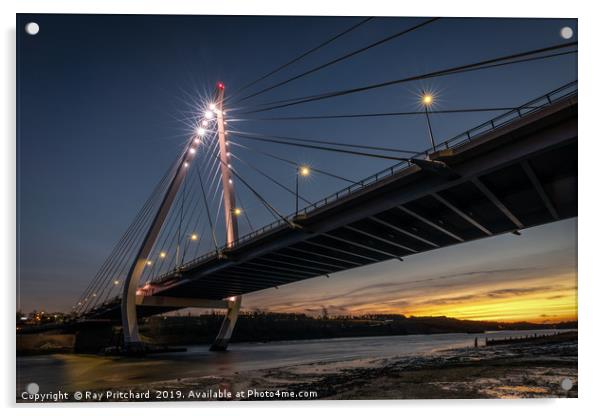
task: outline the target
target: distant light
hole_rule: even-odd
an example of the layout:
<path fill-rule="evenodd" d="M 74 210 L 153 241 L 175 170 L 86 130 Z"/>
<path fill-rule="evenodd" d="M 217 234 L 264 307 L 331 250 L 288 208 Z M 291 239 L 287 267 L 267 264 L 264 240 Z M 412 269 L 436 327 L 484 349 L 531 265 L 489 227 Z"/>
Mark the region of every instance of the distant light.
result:
<path fill-rule="evenodd" d="M 194 142 L 195 144 L 199 144 L 201 142 L 200 138 L 196 137 L 194 140 Z"/>
<path fill-rule="evenodd" d="M 203 127 L 207 127 L 209 123 L 208 122 L 207 120 L 202 120 L 201 124 Z"/>
<path fill-rule="evenodd" d="M 233 184 L 233 180 L 231 179 L 228 180 L 229 184 Z"/>
<path fill-rule="evenodd" d="M 207 120 L 211 120 L 214 116 L 214 114 L 211 110 L 207 110 L 204 115 L 204 116 Z"/>
<path fill-rule="evenodd" d="M 190 165 L 189 164 L 188 162 L 184 162 L 183 166 L 186 168 Z"/>
<path fill-rule="evenodd" d="M 98 294 L 94 293 L 93 292 L 92 297 L 96 297 L 97 295 Z"/>
<path fill-rule="evenodd" d="M 240 208 L 236 207 L 237 208 L 234 208 L 233 212 L 235 216 L 240 216 L 242 214 L 242 210 Z"/>
<path fill-rule="evenodd" d="M 229 144 L 229 141 L 226 141 L 225 144 L 227 146 L 229 146 L 230 142 Z"/>
<path fill-rule="evenodd" d="M 225 154 L 229 157 L 232 155 L 230 154 L 232 153 L 228 152 Z"/>
<path fill-rule="evenodd" d="M 190 155 L 191 154 L 195 154 L 196 153 L 196 149 L 191 147 L 189 150 Z"/>
<path fill-rule="evenodd" d="M 206 132 L 206 131 L 203 127 L 199 127 L 197 130 L 197 135 L 199 136 L 203 136 Z"/>
<path fill-rule="evenodd" d="M 311 171 L 309 167 L 307 166 L 300 166 L 299 169 L 299 174 L 302 176 L 306 177 L 310 175 Z"/>
<path fill-rule="evenodd" d="M 213 111 L 216 109 L 216 105 L 213 103 L 212 102 L 209 106 L 209 109 Z"/>
<path fill-rule="evenodd" d="M 236 300 L 236 297 L 232 296 L 233 297 L 229 297 L 228 300 L 233 302 L 234 301 Z"/>
<path fill-rule="evenodd" d="M 115 280 L 113 283 L 115 284 L 113 285 L 118 285 L 120 283 L 119 280 Z"/>
<path fill-rule="evenodd" d="M 149 260 L 145 263 L 149 266 L 152 266 L 152 262 L 153 261 Z"/>
<path fill-rule="evenodd" d="M 432 104 L 433 100 L 433 96 L 430 94 L 424 94 L 422 97 L 422 103 L 426 106 L 428 106 Z"/>
<path fill-rule="evenodd" d="M 162 251 L 161 253 L 160 251 L 159 257 L 163 259 L 164 258 L 165 258 L 167 254 L 165 253 L 167 252 Z"/>
<path fill-rule="evenodd" d="M 192 234 L 190 238 L 191 238 L 192 241 L 197 241 L 198 239 L 198 235 L 196 234 Z"/>
<path fill-rule="evenodd" d="M 225 87 L 225 86 L 222 82 L 218 82 L 217 85 L 218 88 L 220 89 L 224 89 Z"/>
<path fill-rule="evenodd" d="M 229 168 L 232 168 L 232 165 L 231 164 L 227 164 L 228 169 Z"/>

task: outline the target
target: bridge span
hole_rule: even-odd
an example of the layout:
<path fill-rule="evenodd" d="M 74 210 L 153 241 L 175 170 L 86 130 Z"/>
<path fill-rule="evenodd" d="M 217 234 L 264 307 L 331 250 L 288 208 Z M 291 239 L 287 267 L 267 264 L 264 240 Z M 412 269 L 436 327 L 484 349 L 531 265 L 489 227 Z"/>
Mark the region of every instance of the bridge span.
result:
<path fill-rule="evenodd" d="M 147 316 L 186 307 L 227 307 L 236 296 L 321 276 L 329 276 L 346 270 L 393 259 L 401 260 L 410 255 L 506 233 L 521 234 L 519 230 L 577 216 L 577 91 L 560 96 L 543 96 L 538 102 L 505 114 L 439 145 L 435 149 L 377 174 L 293 215 L 240 238 L 217 253 L 211 253 L 185 264 L 137 292 L 136 301 L 139 316 Z M 118 319 L 121 315 L 119 302 L 90 310 L 85 317 Z M 398 267 L 403 274 L 403 262 Z"/>

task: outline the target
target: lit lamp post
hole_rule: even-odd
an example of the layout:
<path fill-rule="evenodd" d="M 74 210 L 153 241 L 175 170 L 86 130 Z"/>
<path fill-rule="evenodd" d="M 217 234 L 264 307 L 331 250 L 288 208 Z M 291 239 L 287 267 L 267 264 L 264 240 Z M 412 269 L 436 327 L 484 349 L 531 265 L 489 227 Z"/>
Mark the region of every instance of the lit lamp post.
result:
<path fill-rule="evenodd" d="M 432 94 L 423 92 L 422 95 L 421 101 L 424 107 L 426 116 L 429 134 L 429 136 L 433 150 L 434 152 L 435 150 L 435 143 L 433 135 L 432 130 L 429 114 L 428 109 L 429 111 L 429 107 L 433 104 L 434 100 L 433 96 Z"/>
<path fill-rule="evenodd" d="M 309 167 L 305 165 L 302 165 L 297 167 L 296 181 L 296 196 L 295 215 L 298 215 L 299 207 L 299 178 L 300 176 L 304 177 L 308 177 L 309 176 L 311 171 Z"/>

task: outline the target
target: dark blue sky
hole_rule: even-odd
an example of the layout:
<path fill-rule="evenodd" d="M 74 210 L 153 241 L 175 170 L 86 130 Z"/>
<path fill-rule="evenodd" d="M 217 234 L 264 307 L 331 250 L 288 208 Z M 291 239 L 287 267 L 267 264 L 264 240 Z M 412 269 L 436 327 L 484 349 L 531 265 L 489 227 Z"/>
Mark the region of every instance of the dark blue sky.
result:
<path fill-rule="evenodd" d="M 86 286 L 192 131 L 184 120 L 203 97 L 207 100 L 217 81 L 224 81 L 227 94 L 357 22 L 360 18 L 290 17 L 35 15 L 17 15 L 18 108 L 18 154 L 21 308 L 67 309 Z M 235 106 L 231 115 L 260 103 L 354 87 L 422 73 L 561 43 L 560 28 L 568 26 L 578 33 L 575 19 L 453 19 L 444 19 L 350 59 Z M 419 110 L 417 95 L 421 89 L 433 90 L 437 98 L 435 109 L 517 106 L 577 78 L 576 55 L 548 60 L 415 82 L 253 115 L 268 116 Z M 313 138 L 423 150 L 429 145 L 424 116 L 367 119 L 230 122 L 232 130 Z M 266 86 L 423 21 L 419 18 L 377 18 L 248 91 Z M 354 179 L 362 178 L 392 164 L 388 162 L 237 140 L 242 143 Z M 432 115 L 434 135 L 440 142 L 497 114 Z M 263 179 L 239 164 L 237 168 L 283 213 L 291 213 L 295 204 L 290 195 L 274 189 Z M 295 170 L 238 147 L 233 153 L 293 186 Z M 314 201 L 346 185 L 337 180 L 313 177 L 302 185 L 303 196 Z M 245 189 L 238 190 L 255 225 L 267 224 L 271 218 Z M 26 35 L 22 29 L 28 21 L 38 22 L 41 31 L 35 36 Z M 320 291 L 318 282 L 308 286 Z M 569 232 L 568 246 L 575 236 Z M 241 235 L 248 231 L 241 223 Z"/>

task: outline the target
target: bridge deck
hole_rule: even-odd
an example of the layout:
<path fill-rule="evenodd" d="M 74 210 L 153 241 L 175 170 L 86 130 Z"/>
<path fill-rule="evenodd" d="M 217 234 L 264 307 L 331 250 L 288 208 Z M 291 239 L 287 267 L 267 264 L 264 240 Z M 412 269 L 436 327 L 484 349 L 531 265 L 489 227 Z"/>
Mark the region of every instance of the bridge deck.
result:
<path fill-rule="evenodd" d="M 164 277 L 154 289 L 154 295 L 193 298 L 222 299 L 350 269 L 486 237 L 497 235 L 576 216 L 577 212 L 577 95 L 574 94 L 451 148 L 441 150 L 430 155 L 430 160 L 445 162 L 450 169 L 440 169 L 431 163 L 413 164 L 371 184 L 293 219 L 297 229 L 285 223 L 271 228 L 224 251 L 223 256 L 210 255 L 188 265 L 182 271 Z M 142 315 L 160 312 L 155 309 L 144 308 Z M 404 263 L 399 263 L 400 273 Z"/>

